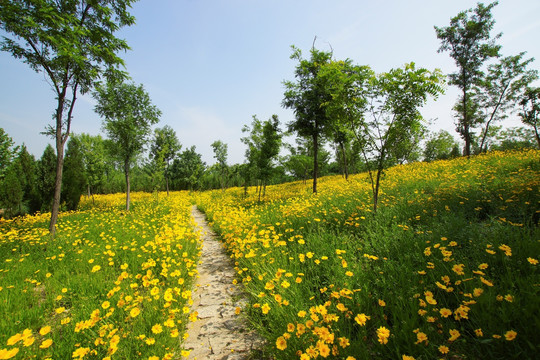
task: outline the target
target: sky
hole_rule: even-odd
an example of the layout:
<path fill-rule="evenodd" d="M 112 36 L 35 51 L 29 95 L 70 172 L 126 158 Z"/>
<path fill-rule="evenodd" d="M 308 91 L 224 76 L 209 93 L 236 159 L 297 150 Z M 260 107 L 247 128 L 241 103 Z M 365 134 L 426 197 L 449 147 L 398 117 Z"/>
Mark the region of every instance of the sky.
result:
<path fill-rule="evenodd" d="M 332 0 L 141 0 L 133 4 L 131 12 L 136 18 L 136 25 L 117 31 L 117 36 L 126 40 L 132 50 L 119 55 L 125 60 L 127 71 L 135 83 L 144 85 L 153 102 L 163 113 L 158 128 L 168 124 L 175 130 L 184 150 L 194 145 L 209 166 L 215 162 L 210 144 L 219 139 L 228 145 L 228 164 L 244 162 L 245 145 L 241 143 L 242 127 L 251 123 L 253 114 L 263 121 L 278 114 L 283 129 L 294 117 L 293 110 L 282 108 L 284 80 L 293 80 L 296 61 L 290 59 L 292 44 L 299 48 L 307 58 L 316 35 L 315 47 L 322 50 L 333 50 L 334 58 L 339 60 L 348 58 L 358 65 L 369 65 L 377 72 L 384 72 L 411 62 L 428 69 L 440 68 L 446 75 L 457 70 L 448 53 L 437 53 L 440 43 L 435 34 L 434 26 L 448 26 L 451 18 L 461 11 L 476 7 L 476 0 Z M 0 125 L 13 139 L 17 145 L 24 144 L 38 159 L 51 139 L 41 134 L 47 124 L 51 124 L 56 100 L 53 92 L 43 73 L 37 73 L 7 52 L 0 52 Z M 530 68 L 540 69 L 540 0 L 501 0 L 492 12 L 496 22 L 493 35 L 501 32 L 502 55 L 507 56 L 527 51 L 527 58 L 537 58 Z M 423 117 L 432 121 L 431 130 L 447 130 L 456 136 L 452 108 L 458 96 L 458 88 L 448 87 L 445 94 L 427 104 L 422 110 Z M 95 101 L 89 94 L 77 99 L 72 126 L 73 133 L 102 134 L 102 120 L 94 111 Z M 519 125 L 519 121 L 509 120 L 508 125 Z"/>

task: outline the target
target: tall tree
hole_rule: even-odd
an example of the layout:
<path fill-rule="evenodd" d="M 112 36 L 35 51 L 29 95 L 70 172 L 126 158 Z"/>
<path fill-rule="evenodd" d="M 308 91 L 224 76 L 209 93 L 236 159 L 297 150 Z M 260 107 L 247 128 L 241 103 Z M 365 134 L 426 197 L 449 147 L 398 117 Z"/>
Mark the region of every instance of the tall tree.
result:
<path fill-rule="evenodd" d="M 196 152 L 196 146 L 192 146 L 184 151 L 173 161 L 171 168 L 171 181 L 175 189 L 180 190 L 194 190 L 199 188 L 202 174 L 203 175 L 206 165 L 202 160 L 202 156 Z"/>
<path fill-rule="evenodd" d="M 74 107 L 78 93 L 87 93 L 103 75 L 113 78 L 123 77 L 124 73 L 118 68 L 125 63 L 116 53 L 130 49 L 125 41 L 114 36 L 114 32 L 124 26 L 132 25 L 135 20 L 127 10 L 135 0 L 120 0 L 116 1 L 104 0 L 87 1 L 83 0 L 23 0 L 19 1 L 3 1 L 0 12 L 0 28 L 11 37 L 4 36 L 0 44 L 0 49 L 9 52 L 15 57 L 28 64 L 32 70 L 44 73 L 54 91 L 56 100 L 56 108 L 53 114 L 54 127 L 49 125 L 47 131 L 55 140 L 57 161 L 54 197 L 49 228 L 50 233 L 54 235 L 59 210 L 64 156 L 64 147 L 69 137 Z"/>
<path fill-rule="evenodd" d="M 122 162 L 126 184 L 126 210 L 129 211 L 130 205 L 130 169 L 135 158 L 142 152 L 151 132 L 151 126 L 158 123 L 161 112 L 151 101 L 149 94 L 145 91 L 143 85 L 136 85 L 132 83 L 120 83 L 110 82 L 105 86 L 99 86 L 94 94 L 97 101 L 95 110 L 103 119 L 103 128 L 109 139 L 109 149 L 112 155 Z"/>
<path fill-rule="evenodd" d="M 105 143 L 101 135 L 93 135 L 82 133 L 84 134 L 76 135 L 81 144 L 82 160 L 84 166 L 84 170 L 88 197 L 92 196 L 92 200 L 94 194 L 104 181 L 106 170 L 106 156 Z"/>
<path fill-rule="evenodd" d="M 220 176 L 220 180 L 222 189 L 225 189 L 226 185 L 227 169 L 228 145 L 224 143 L 220 140 L 216 140 L 210 145 L 213 149 L 214 153 L 214 157 L 217 161 L 217 166 L 219 170 Z"/>
<path fill-rule="evenodd" d="M 515 56 L 510 56 L 502 58 L 499 62 L 488 66 L 487 73 L 480 81 L 477 87 L 474 88 L 473 95 L 478 104 L 478 108 L 482 110 L 482 123 L 481 140 L 479 146 L 480 153 L 487 151 L 487 137 L 489 133 L 490 126 L 498 120 L 504 119 L 508 114 L 517 104 L 519 97 L 529 85 L 538 78 L 538 71 L 534 70 L 527 70 L 527 65 L 531 63 L 534 59 L 532 58 L 524 60 L 525 51 Z"/>
<path fill-rule="evenodd" d="M 391 70 L 385 73 L 375 75 L 368 81 L 361 82 L 367 88 L 362 92 L 366 98 L 366 102 L 356 102 L 351 104 L 339 102 L 343 106 L 360 106 L 359 116 L 341 119 L 355 135 L 358 141 L 362 146 L 362 151 L 369 175 L 373 194 L 373 209 L 377 212 L 381 177 L 384 169 L 391 164 L 406 158 L 418 139 L 425 130 L 419 108 L 425 104 L 429 96 L 436 98 L 443 91 L 444 77 L 438 69 L 432 71 L 422 68 L 417 69 L 414 63 L 410 63 L 401 68 Z M 338 93 L 335 99 L 343 99 Z M 340 92 L 340 87 L 335 89 Z"/>
<path fill-rule="evenodd" d="M 150 155 L 154 162 L 164 163 L 164 176 L 166 185 L 167 195 L 169 195 L 169 183 L 170 171 L 169 169 L 171 161 L 175 158 L 182 147 L 174 130 L 171 126 L 166 125 L 162 128 L 156 128 L 154 131 L 154 136 L 150 151 Z"/>
<path fill-rule="evenodd" d="M 279 153 L 281 146 L 281 142 L 282 136 L 277 115 L 273 115 L 270 119 L 262 122 L 254 115 L 251 127 L 245 125 L 242 130 L 244 132 L 250 132 L 248 136 L 241 138 L 241 141 L 247 145 L 246 156 L 249 166 L 255 174 L 256 178 L 262 181 L 262 188 L 265 188 L 273 169 L 273 161 Z"/>
<path fill-rule="evenodd" d="M 527 88 L 521 98 L 520 103 L 522 110 L 519 114 L 523 123 L 533 128 L 534 132 L 538 145 L 540 150 L 540 136 L 539 132 L 540 122 L 540 87 L 535 87 L 533 88 Z"/>
<path fill-rule="evenodd" d="M 478 84 L 483 75 L 482 67 L 486 60 L 492 57 L 497 57 L 501 46 L 494 43 L 502 34 L 491 37 L 490 33 L 494 26 L 495 22 L 492 17 L 491 9 L 499 3 L 495 2 L 486 6 L 479 2 L 476 8 L 461 12 L 450 20 L 450 27 L 435 27 L 437 38 L 441 40 L 441 45 L 437 52 L 449 51 L 458 68 L 457 72 L 449 75 L 451 85 L 455 85 L 460 88 L 462 93 L 459 99 L 461 105 L 455 108 L 458 110 L 457 130 L 465 142 L 464 156 L 471 156 L 471 141 L 472 135 L 471 131 L 475 124 L 475 118 L 471 110 L 470 94 L 474 85 Z"/>
<path fill-rule="evenodd" d="M 282 106 L 289 109 L 293 109 L 295 116 L 295 120 L 288 124 L 289 131 L 293 131 L 302 137 L 311 137 L 313 145 L 313 193 L 317 193 L 317 179 L 319 171 L 318 154 L 319 148 L 324 138 L 330 131 L 330 125 L 332 121 L 322 105 L 331 100 L 330 90 L 319 73 L 322 67 L 331 61 L 331 53 L 318 50 L 313 47 L 310 52 L 310 59 L 303 59 L 300 49 L 292 46 L 293 52 L 290 58 L 298 61 L 295 71 L 295 81 L 284 81 L 285 89 L 284 98 L 282 102 Z"/>
<path fill-rule="evenodd" d="M 64 178 L 62 186 L 62 200 L 65 204 L 68 210 L 76 210 L 79 204 L 81 195 L 83 194 L 87 181 L 85 177 L 85 171 L 82 145 L 79 137 L 72 136 L 67 144 L 65 158 L 65 167 Z"/>
<path fill-rule="evenodd" d="M 36 183 L 40 201 L 40 210 L 47 212 L 51 210 L 55 192 L 56 166 L 57 161 L 54 149 L 49 143 L 43 152 L 42 156 L 38 162 Z"/>
<path fill-rule="evenodd" d="M 4 175 L 5 171 L 7 170 L 9 165 L 10 165 L 17 150 L 14 146 L 14 142 L 12 138 L 5 132 L 3 128 L 0 128 L 0 181 Z"/>
<path fill-rule="evenodd" d="M 429 137 L 425 145 L 423 153 L 424 161 L 429 161 L 447 159 L 451 157 L 454 149 L 458 147 L 458 144 L 452 135 L 448 131 L 444 130 L 440 130 L 439 132 L 432 134 Z"/>

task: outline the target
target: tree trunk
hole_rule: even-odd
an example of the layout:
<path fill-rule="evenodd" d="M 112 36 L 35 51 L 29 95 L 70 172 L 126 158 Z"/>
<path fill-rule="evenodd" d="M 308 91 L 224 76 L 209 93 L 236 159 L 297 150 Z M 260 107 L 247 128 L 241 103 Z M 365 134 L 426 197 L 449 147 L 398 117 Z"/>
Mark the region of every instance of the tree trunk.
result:
<path fill-rule="evenodd" d="M 125 176 L 126 182 L 126 211 L 129 211 L 130 209 L 130 187 L 129 168 L 129 160 L 125 160 L 124 167 Z"/>
<path fill-rule="evenodd" d="M 166 177 L 165 175 L 166 185 L 167 196 L 169 196 L 169 183 L 167 175 Z"/>
<path fill-rule="evenodd" d="M 348 181 L 348 174 L 349 176 L 348 169 L 347 158 L 345 149 L 344 144 L 343 142 L 340 142 L 341 152 L 342 150 L 343 162 L 343 168 L 346 181 L 347 179 Z"/>
<path fill-rule="evenodd" d="M 464 155 L 468 157 L 470 156 L 471 141 L 470 136 L 470 126 L 468 117 L 467 100 L 467 92 L 465 88 L 463 90 L 463 132 L 465 142 Z"/>
<path fill-rule="evenodd" d="M 538 144 L 539 150 L 540 148 L 540 137 L 539 133 L 538 128 L 537 126 L 534 126 L 535 136 Z"/>
<path fill-rule="evenodd" d="M 62 123 L 64 106 L 65 92 L 65 87 L 63 92 L 59 94 L 58 101 L 58 106 L 56 112 L 56 129 L 55 134 L 57 158 L 56 169 L 55 186 L 49 228 L 50 234 L 54 237 L 56 229 L 55 225 L 57 221 L 60 207 L 60 203 L 62 179 L 63 169 L 64 147 L 62 132 Z"/>
<path fill-rule="evenodd" d="M 318 165 L 318 136 L 316 132 L 313 136 L 314 156 L 313 178 L 313 193 L 317 193 L 317 185 Z"/>

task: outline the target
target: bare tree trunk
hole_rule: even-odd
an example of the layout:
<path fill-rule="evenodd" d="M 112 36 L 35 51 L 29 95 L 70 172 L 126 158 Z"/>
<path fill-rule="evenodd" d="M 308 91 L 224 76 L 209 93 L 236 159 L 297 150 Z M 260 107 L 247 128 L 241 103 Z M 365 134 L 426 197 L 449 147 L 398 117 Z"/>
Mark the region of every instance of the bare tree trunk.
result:
<path fill-rule="evenodd" d="M 470 148 L 471 150 L 470 128 L 467 105 L 467 93 L 464 87 L 463 92 L 463 130 L 465 141 L 464 155 L 468 157 L 469 157 L 471 153 Z"/>
<path fill-rule="evenodd" d="M 169 181 L 167 176 L 165 176 L 166 184 L 167 197 L 168 195 L 169 197 Z"/>

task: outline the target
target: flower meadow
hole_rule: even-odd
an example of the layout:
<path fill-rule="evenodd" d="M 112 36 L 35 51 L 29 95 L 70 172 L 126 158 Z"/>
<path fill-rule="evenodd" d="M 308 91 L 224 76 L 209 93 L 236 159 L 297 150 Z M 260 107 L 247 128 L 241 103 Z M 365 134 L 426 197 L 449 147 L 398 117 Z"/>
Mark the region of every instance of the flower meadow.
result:
<path fill-rule="evenodd" d="M 265 199 L 259 203 L 255 189 L 248 189 L 247 196 L 241 188 L 196 193 L 196 202 L 209 218 L 213 227 L 221 236 L 234 263 L 238 281 L 245 289 L 250 301 L 241 312 L 268 341 L 269 351 L 275 359 L 534 359 L 539 351 L 540 312 L 539 289 L 540 232 L 538 225 L 540 214 L 540 151 L 496 152 L 468 158 L 396 166 L 385 171 L 377 214 L 372 211 L 370 182 L 367 174 L 352 175 L 347 181 L 340 176 L 321 178 L 318 194 L 310 194 L 310 185 L 299 182 L 268 187 Z"/>
<path fill-rule="evenodd" d="M 167 198 L 150 194 L 136 193 L 132 196 L 133 206 L 130 212 L 124 211 L 125 194 L 95 196 L 95 201 L 83 198 L 80 211 L 62 213 L 57 225 L 57 236 L 52 240 L 47 231 L 49 214 L 40 214 L 8 221 L 0 220 L 0 321 L 0 359 L 84 359 L 176 359 L 188 356 L 188 351 L 182 348 L 182 340 L 188 322 L 197 316 L 190 311 L 192 285 L 200 253 L 201 245 L 191 217 L 191 202 L 186 193 L 176 193 Z"/>
<path fill-rule="evenodd" d="M 131 212 L 124 211 L 124 194 L 95 196 L 95 200 L 83 198 L 78 211 L 61 213 L 54 240 L 47 232 L 49 213 L 0 222 L 0 359 L 180 359 L 190 354 L 182 345 L 188 323 L 197 319 L 197 312 L 189 307 L 202 245 L 191 215 L 192 203 L 205 211 L 214 229 L 220 234 L 237 272 L 236 283 L 247 292 L 247 305 L 238 311 L 266 338 L 268 359 L 534 359 L 539 351 L 540 227 L 540 151 L 516 152 L 495 152 L 468 158 L 396 166 L 385 171 L 377 214 L 372 211 L 371 190 L 368 174 L 351 175 L 348 181 L 339 176 L 320 178 L 318 194 L 312 194 L 310 184 L 296 182 L 267 187 L 265 197 L 259 202 L 257 190 L 236 188 L 203 192 L 173 192 L 169 195 L 134 193 Z"/>

